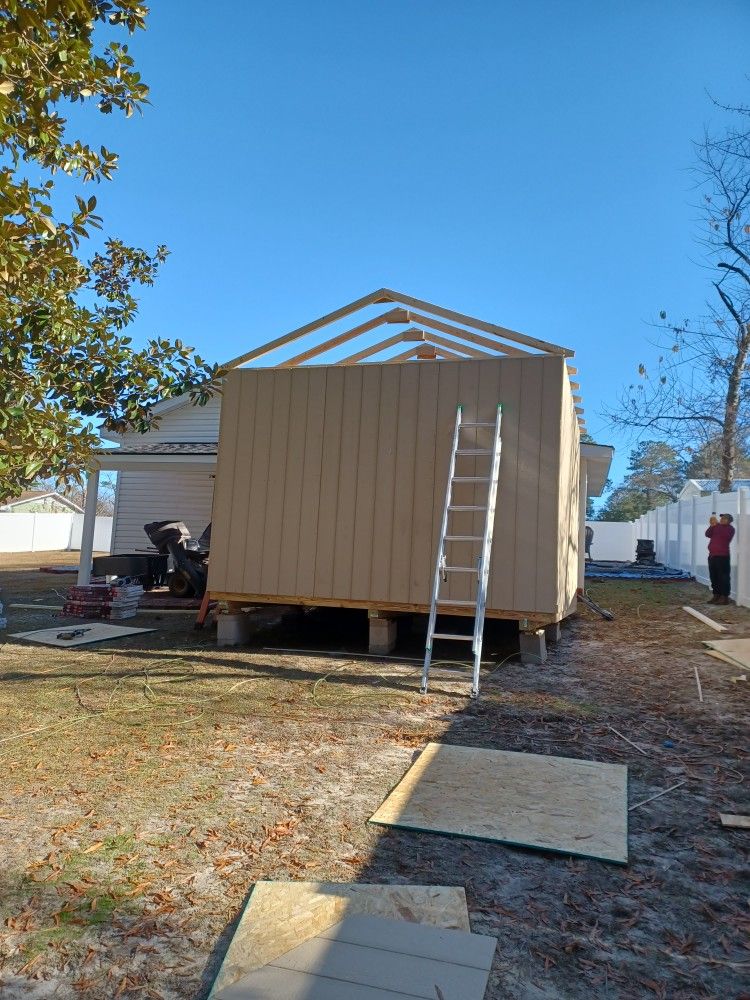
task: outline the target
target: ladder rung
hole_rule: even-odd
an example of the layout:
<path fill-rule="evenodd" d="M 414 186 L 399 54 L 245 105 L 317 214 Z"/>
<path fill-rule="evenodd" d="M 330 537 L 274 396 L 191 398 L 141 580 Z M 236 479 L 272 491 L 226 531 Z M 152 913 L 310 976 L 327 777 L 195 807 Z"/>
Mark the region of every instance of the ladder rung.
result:
<path fill-rule="evenodd" d="M 452 505 L 448 507 L 449 511 L 465 512 L 474 511 L 485 511 L 489 508 L 486 506 L 468 505 Z"/>
<path fill-rule="evenodd" d="M 454 535 L 456 536 L 445 536 L 445 541 L 483 541 L 483 536 Z"/>
<path fill-rule="evenodd" d="M 489 455 L 493 454 L 492 450 L 488 449 L 458 449 L 456 452 L 457 455 L 470 455 L 474 456 Z"/>
<path fill-rule="evenodd" d="M 497 425 L 493 422 L 464 422 L 462 421 L 460 427 L 494 427 Z"/>
<path fill-rule="evenodd" d="M 452 480 L 454 482 L 490 482 L 491 477 L 485 476 L 480 477 L 478 476 L 473 477 L 471 476 L 464 476 L 456 477 L 454 476 Z"/>
<path fill-rule="evenodd" d="M 459 640 L 472 642 L 474 637 L 470 635 L 452 634 L 444 633 L 432 633 L 432 639 L 440 639 Z"/>
<path fill-rule="evenodd" d="M 478 567 L 443 566 L 444 572 L 469 573 L 478 574 Z"/>
<path fill-rule="evenodd" d="M 477 602 L 473 600 L 460 600 L 444 598 L 442 599 L 438 598 L 436 604 L 443 605 L 468 606 L 475 607 L 477 606 Z"/>

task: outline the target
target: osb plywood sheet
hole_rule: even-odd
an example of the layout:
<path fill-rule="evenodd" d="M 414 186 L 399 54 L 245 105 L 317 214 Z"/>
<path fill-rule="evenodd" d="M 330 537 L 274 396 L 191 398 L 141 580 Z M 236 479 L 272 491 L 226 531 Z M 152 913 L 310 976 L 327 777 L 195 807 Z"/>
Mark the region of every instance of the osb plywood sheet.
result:
<path fill-rule="evenodd" d="M 282 882 L 261 881 L 256 884 L 236 930 L 212 989 L 211 996 L 249 972 L 259 968 L 341 920 L 347 915 L 364 914 L 466 931 L 470 930 L 465 892 L 462 887 L 362 884 L 358 883 Z"/>
<path fill-rule="evenodd" d="M 140 633 L 151 632 L 155 629 L 111 625 L 106 623 L 96 622 L 71 625 L 59 625 L 53 628 L 45 629 L 13 634 L 9 637 L 16 638 L 21 638 L 25 640 L 58 647 L 73 647 Z M 67 640 L 57 638 L 58 634 L 77 630 L 84 629 L 84 634 L 73 639 Z"/>
<path fill-rule="evenodd" d="M 713 640 L 705 641 L 704 645 L 730 658 L 738 666 L 746 669 L 750 669 L 750 639 L 724 639 L 722 640 Z"/>
<path fill-rule="evenodd" d="M 431 742 L 371 819 L 373 823 L 501 842 L 627 863 L 627 767 L 567 758 L 443 745 Z"/>
<path fill-rule="evenodd" d="M 463 932 L 360 915 L 346 918 L 323 936 L 317 936 L 281 956 L 264 968 L 251 973 L 219 994 L 220 1000 L 288 1000 L 306 986 L 300 996 L 328 998 L 333 984 L 346 984 L 351 992 L 340 994 L 348 999 L 357 988 L 367 988 L 363 996 L 377 1000 L 399 996 L 405 998 L 454 998 L 462 1000 L 483 1000 L 496 943 L 495 939 Z"/>

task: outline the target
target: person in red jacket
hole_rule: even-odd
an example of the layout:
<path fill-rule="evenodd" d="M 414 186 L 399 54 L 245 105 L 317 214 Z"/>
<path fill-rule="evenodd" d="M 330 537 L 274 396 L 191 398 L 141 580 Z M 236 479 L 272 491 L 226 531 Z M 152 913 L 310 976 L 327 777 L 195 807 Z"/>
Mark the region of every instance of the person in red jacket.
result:
<path fill-rule="evenodd" d="M 715 515 L 711 516 L 709 526 L 704 534 L 709 539 L 708 550 L 708 566 L 713 596 L 707 603 L 725 605 L 730 603 L 729 597 L 731 584 L 730 544 L 736 531 L 732 525 L 733 517 L 729 514 L 721 514 L 718 523 Z"/>

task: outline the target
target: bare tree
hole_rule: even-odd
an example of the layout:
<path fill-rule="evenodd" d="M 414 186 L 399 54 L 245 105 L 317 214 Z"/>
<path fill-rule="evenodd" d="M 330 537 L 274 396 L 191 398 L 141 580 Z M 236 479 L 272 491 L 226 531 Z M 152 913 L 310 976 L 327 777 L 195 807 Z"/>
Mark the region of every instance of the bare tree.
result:
<path fill-rule="evenodd" d="M 744 457 L 750 428 L 750 383 L 748 363 L 750 358 L 750 107 L 723 108 L 733 115 L 733 123 L 718 137 L 707 132 L 696 148 L 698 164 L 696 170 L 703 193 L 702 212 L 703 230 L 700 240 L 707 266 L 713 270 L 712 284 L 717 298 L 707 303 L 708 314 L 695 324 L 670 322 L 665 312 L 660 313 L 658 347 L 662 349 L 653 372 L 644 363 L 639 366 L 640 383 L 628 386 L 621 395 L 618 408 L 608 413 L 615 424 L 641 430 L 659 431 L 686 456 L 701 451 L 718 454 L 719 489 L 730 490 L 737 472 L 738 458 Z"/>

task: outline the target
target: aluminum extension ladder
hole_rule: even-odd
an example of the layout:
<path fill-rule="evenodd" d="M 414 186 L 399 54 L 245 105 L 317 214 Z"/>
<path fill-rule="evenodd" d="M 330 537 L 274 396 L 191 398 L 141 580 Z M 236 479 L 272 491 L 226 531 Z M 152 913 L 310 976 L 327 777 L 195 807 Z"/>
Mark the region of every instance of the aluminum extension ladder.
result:
<path fill-rule="evenodd" d="M 434 639 L 441 639 L 472 642 L 473 658 L 472 698 L 478 696 L 483 634 L 501 452 L 501 425 L 502 405 L 498 404 L 495 422 L 462 422 L 462 405 L 458 404 L 444 508 L 438 547 L 420 692 L 425 693 L 427 689 Z M 474 624 L 473 635 L 435 632 L 436 619 L 440 605 L 465 606 L 474 608 Z M 441 585 L 454 573 L 468 573 L 476 575 L 476 597 L 471 600 L 459 600 L 440 598 Z M 481 535 L 449 534 L 449 523 L 454 513 L 485 512 L 484 530 Z M 472 543 L 481 546 L 476 566 L 452 566 L 446 554 L 446 546 L 456 542 Z M 486 505 L 454 504 L 453 496 L 455 484 L 488 483 L 488 488 Z M 464 456 L 490 458 L 490 469 L 485 476 L 456 475 L 456 460 Z M 461 433 L 474 428 L 494 428 L 491 448 L 466 447 L 462 444 Z"/>

